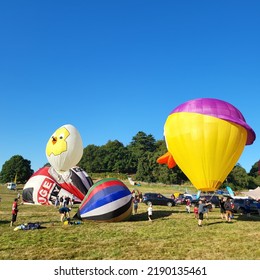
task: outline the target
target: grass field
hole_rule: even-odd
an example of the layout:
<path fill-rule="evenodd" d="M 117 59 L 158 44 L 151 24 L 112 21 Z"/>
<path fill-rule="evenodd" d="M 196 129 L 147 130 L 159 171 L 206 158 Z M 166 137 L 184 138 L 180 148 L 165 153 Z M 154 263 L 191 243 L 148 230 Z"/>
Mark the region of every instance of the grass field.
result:
<path fill-rule="evenodd" d="M 147 206 L 140 202 L 137 215 L 133 215 L 129 221 L 117 223 L 105 223 L 90 221 L 85 222 L 79 225 L 72 225 L 66 226 L 61 223 L 58 211 L 54 206 L 44 206 L 20 205 L 16 225 L 31 222 L 40 222 L 44 228 L 37 230 L 22 230 L 14 231 L 14 227 L 10 227 L 12 201 L 17 195 L 17 191 L 10 191 L 4 186 L 0 186 L 0 196 L 2 200 L 0 204 L 0 260 L 144 260 L 148 259 L 155 260 L 260 260 L 260 216 L 256 215 L 249 217 L 241 215 L 235 215 L 233 222 L 229 224 L 221 220 L 218 207 L 209 213 L 209 218 L 204 220 L 203 227 L 199 228 L 193 214 L 186 214 L 184 206 L 177 206 L 170 208 L 166 206 L 154 206 L 153 221 L 149 222 L 147 216 Z M 168 196 L 179 189 L 171 186 L 152 185 L 142 184 L 138 189 L 144 193 L 148 191 L 160 192 Z M 77 204 L 72 209 L 72 215 L 77 212 Z M 22 185 L 17 189 L 21 193 Z"/>

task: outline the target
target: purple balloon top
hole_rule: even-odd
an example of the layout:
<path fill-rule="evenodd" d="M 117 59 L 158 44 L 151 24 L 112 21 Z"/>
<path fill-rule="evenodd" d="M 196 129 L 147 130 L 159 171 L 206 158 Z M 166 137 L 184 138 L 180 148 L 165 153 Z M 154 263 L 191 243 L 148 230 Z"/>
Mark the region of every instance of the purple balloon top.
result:
<path fill-rule="evenodd" d="M 200 99 L 195 99 L 184 103 L 175 108 L 170 114 L 181 112 L 188 112 L 202 114 L 206 115 L 211 116 L 235 123 L 245 128 L 248 132 L 246 145 L 249 145 L 253 143 L 256 137 L 256 135 L 252 128 L 247 124 L 242 114 L 239 110 L 229 103 L 224 101 L 212 98 L 198 98 Z"/>

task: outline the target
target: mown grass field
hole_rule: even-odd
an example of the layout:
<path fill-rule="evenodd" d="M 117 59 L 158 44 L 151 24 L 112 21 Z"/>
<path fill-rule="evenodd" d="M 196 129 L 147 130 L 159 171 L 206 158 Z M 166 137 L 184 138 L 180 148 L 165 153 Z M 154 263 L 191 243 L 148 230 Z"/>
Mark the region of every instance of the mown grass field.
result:
<path fill-rule="evenodd" d="M 14 231 L 14 227 L 10 227 L 12 201 L 17 195 L 17 191 L 10 191 L 4 186 L 0 186 L 0 196 L 2 200 L 0 204 L 0 260 L 147 260 L 260 260 L 260 216 L 256 215 L 249 217 L 236 214 L 232 224 L 228 224 L 221 220 L 218 207 L 214 209 L 204 221 L 202 229 L 197 226 L 197 221 L 192 213 L 188 215 L 185 211 L 185 206 L 177 206 L 170 208 L 166 206 L 154 206 L 153 221 L 149 222 L 147 216 L 147 206 L 140 202 L 137 215 L 133 215 L 129 221 L 117 223 L 105 223 L 90 221 L 77 225 L 66 226 L 61 223 L 57 208 L 49 206 L 20 205 L 16 225 L 31 222 L 40 222 L 44 228 L 39 230 L 22 230 Z M 153 191 L 168 195 L 179 190 L 171 186 L 151 185 L 145 184 L 137 188 L 142 192 Z M 77 210 L 77 204 L 72 209 L 72 216 Z M 18 191 L 22 192 L 22 186 L 19 186 Z M 134 188 L 129 186 L 130 190 Z"/>

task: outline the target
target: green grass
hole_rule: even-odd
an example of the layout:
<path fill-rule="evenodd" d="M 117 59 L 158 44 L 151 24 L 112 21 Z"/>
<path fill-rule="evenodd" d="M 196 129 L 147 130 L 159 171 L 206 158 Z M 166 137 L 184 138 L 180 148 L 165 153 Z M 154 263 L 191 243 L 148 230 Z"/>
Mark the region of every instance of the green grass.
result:
<path fill-rule="evenodd" d="M 0 186 L 0 195 L 2 201 L 0 205 L 0 259 L 5 260 L 144 260 L 148 259 L 161 260 L 256 260 L 260 260 L 260 216 L 256 215 L 249 217 L 236 214 L 232 224 L 227 224 L 221 220 L 218 207 L 209 213 L 209 219 L 205 219 L 202 228 L 197 227 L 197 221 L 192 214 L 186 214 L 184 205 L 170 208 L 166 206 L 154 206 L 153 222 L 149 222 L 147 216 L 147 206 L 140 202 L 137 215 L 133 215 L 129 221 L 117 223 L 105 223 L 89 221 L 79 225 L 66 226 L 61 223 L 58 210 L 52 206 L 20 205 L 16 225 L 29 222 L 40 222 L 44 228 L 39 230 L 22 230 L 14 231 L 14 227 L 10 227 L 11 207 L 13 199 L 17 196 L 17 192 L 8 190 L 5 186 Z M 137 189 L 144 193 L 148 191 L 156 191 L 168 195 L 180 189 L 171 186 L 143 184 Z M 72 216 L 77 210 L 77 205 L 72 210 Z"/>

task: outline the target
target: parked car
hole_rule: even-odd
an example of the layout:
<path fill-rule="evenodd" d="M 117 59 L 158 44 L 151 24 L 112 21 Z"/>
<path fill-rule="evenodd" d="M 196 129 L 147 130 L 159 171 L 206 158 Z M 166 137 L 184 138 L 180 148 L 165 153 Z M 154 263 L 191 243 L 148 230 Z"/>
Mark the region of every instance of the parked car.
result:
<path fill-rule="evenodd" d="M 189 199 L 191 203 L 191 206 L 193 206 L 198 203 L 198 200 L 197 195 L 193 194 L 184 194 L 184 200 L 183 204 L 186 204 L 186 201 Z"/>
<path fill-rule="evenodd" d="M 233 198 L 233 202 L 234 206 L 233 210 L 235 213 L 248 214 L 248 213 L 253 214 L 260 214 L 260 202 L 255 201 L 257 200 L 252 199 L 248 198 L 250 199 Z"/>
<path fill-rule="evenodd" d="M 185 204 L 185 198 L 184 194 L 179 194 L 178 197 L 175 198 L 174 201 L 175 199 L 175 204 L 181 205 L 179 204 Z"/>
<path fill-rule="evenodd" d="M 219 207 L 220 207 L 220 200 L 218 196 L 216 195 L 202 195 L 201 194 L 200 199 L 203 199 L 203 197 L 206 201 L 211 203 L 212 204 L 212 208 Z"/>
<path fill-rule="evenodd" d="M 152 203 L 152 205 L 163 205 L 171 207 L 176 205 L 174 199 L 168 198 L 163 195 L 159 193 L 145 193 L 143 196 L 142 202 L 143 202 L 148 205 Z"/>
<path fill-rule="evenodd" d="M 178 194 L 180 195 L 176 198 L 175 199 L 175 204 L 181 205 L 185 205 L 187 200 L 187 199 L 191 199 L 190 200 L 192 204 L 192 205 L 196 203 L 197 202 L 196 195 L 190 194 L 186 194 L 186 193 L 184 194 Z"/>

